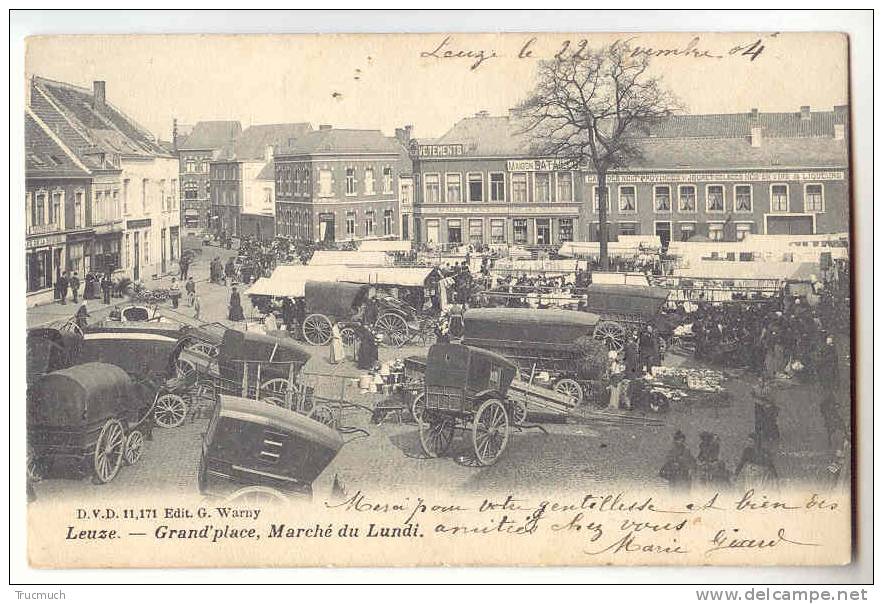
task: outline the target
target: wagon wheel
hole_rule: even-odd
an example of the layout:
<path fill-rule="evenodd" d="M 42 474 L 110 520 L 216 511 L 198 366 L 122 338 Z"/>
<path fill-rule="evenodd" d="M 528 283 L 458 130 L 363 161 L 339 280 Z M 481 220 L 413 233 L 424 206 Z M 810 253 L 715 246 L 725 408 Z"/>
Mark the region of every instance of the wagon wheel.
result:
<path fill-rule="evenodd" d="M 284 494 L 274 489 L 261 486 L 250 486 L 239 489 L 224 499 L 223 503 L 228 505 L 235 502 L 238 505 L 248 505 L 248 506 L 286 503 L 288 499 Z"/>
<path fill-rule="evenodd" d="M 164 428 L 174 428 L 179 426 L 183 423 L 187 413 L 188 406 L 185 400 L 179 395 L 172 393 L 166 393 L 158 396 L 154 410 L 154 419 L 157 425 Z"/>
<path fill-rule="evenodd" d="M 282 407 L 286 407 L 286 395 L 290 387 L 289 381 L 284 378 L 274 378 L 264 382 L 260 387 L 260 399 L 266 402 Z M 296 403 L 296 401 L 291 402 Z"/>
<path fill-rule="evenodd" d="M 349 327 L 345 327 L 340 330 L 341 340 L 344 346 L 351 348 L 355 346 L 357 339 L 357 335 L 355 329 Z"/>
<path fill-rule="evenodd" d="M 519 400 L 512 402 L 511 417 L 513 425 L 520 426 L 526 423 L 528 415 L 528 410 L 525 402 Z"/>
<path fill-rule="evenodd" d="M 569 397 L 573 402 L 573 404 L 577 406 L 582 404 L 584 395 L 582 387 L 577 381 L 570 378 L 562 378 L 554 385 L 554 390 Z"/>
<path fill-rule="evenodd" d="M 332 325 L 330 319 L 324 315 L 316 313 L 306 317 L 303 323 L 302 328 L 304 339 L 310 344 L 319 346 L 328 344 L 331 338 L 332 332 Z"/>
<path fill-rule="evenodd" d="M 185 378 L 191 373 L 196 371 L 195 365 L 191 362 L 185 359 L 178 358 L 175 362 L 175 369 L 177 377 L 181 378 Z"/>
<path fill-rule="evenodd" d="M 411 412 L 414 419 L 418 424 L 420 424 L 426 408 L 425 397 L 425 393 L 421 392 L 413 399 L 411 406 Z"/>
<path fill-rule="evenodd" d="M 602 342 L 611 350 L 621 350 L 624 345 L 626 332 L 623 326 L 617 322 L 609 321 L 602 321 L 596 327 L 594 331 L 594 337 Z"/>
<path fill-rule="evenodd" d="M 481 465 L 486 466 L 495 463 L 506 447 L 509 436 L 509 419 L 505 408 L 501 401 L 492 398 L 484 401 L 476 412 L 473 423 L 473 444 L 477 462 Z"/>
<path fill-rule="evenodd" d="M 404 345 L 408 337 L 409 329 L 406 320 L 398 313 L 389 312 L 380 315 L 376 321 L 374 326 L 380 333 L 385 334 L 384 340 L 392 346 L 398 348 Z"/>
<path fill-rule="evenodd" d="M 93 466 L 96 483 L 107 483 L 113 480 L 121 467 L 126 447 L 126 439 L 123 425 L 119 420 L 112 418 L 106 421 L 101 430 L 93 455 Z"/>
<path fill-rule="evenodd" d="M 333 410 L 330 406 L 322 404 L 315 407 L 311 410 L 307 417 L 333 429 L 336 429 L 337 425 L 337 418 Z"/>
<path fill-rule="evenodd" d="M 450 447 L 453 440 L 455 426 L 454 418 L 445 416 L 439 416 L 425 417 L 422 412 L 419 421 L 419 436 L 422 449 L 427 456 L 431 458 L 436 458 L 445 454 Z"/>
<path fill-rule="evenodd" d="M 126 439 L 126 444 L 125 448 L 124 461 L 126 465 L 133 465 L 139 461 L 142 456 L 144 448 L 144 435 L 139 429 L 133 429 Z"/>

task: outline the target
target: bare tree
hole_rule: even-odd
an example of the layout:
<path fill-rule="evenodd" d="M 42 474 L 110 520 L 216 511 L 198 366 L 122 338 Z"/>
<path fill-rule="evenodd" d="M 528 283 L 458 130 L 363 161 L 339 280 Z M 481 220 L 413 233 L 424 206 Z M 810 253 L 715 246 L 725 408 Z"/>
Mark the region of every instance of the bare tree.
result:
<path fill-rule="evenodd" d="M 596 50 L 587 48 L 538 63 L 537 85 L 528 98 L 517 107 L 516 114 L 519 119 L 518 131 L 531 137 L 535 153 L 559 159 L 565 169 L 592 169 L 598 177 L 600 259 L 603 270 L 609 268 L 607 215 L 608 211 L 607 174 L 611 170 L 625 167 L 641 157 L 640 140 L 654 123 L 670 116 L 681 108 L 678 100 L 662 83 L 659 78 L 648 74 L 650 57 L 646 55 L 634 57 L 628 43 L 620 41 Z"/>

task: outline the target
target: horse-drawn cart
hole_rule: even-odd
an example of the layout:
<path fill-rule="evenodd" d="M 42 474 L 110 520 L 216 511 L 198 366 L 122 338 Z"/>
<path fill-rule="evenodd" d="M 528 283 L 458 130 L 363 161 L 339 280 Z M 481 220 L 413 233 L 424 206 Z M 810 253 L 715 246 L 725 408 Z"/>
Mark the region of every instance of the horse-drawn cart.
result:
<path fill-rule="evenodd" d="M 664 288 L 638 285 L 608 284 L 591 284 L 585 288 L 586 303 L 584 309 L 599 316 L 600 320 L 594 329 L 594 336 L 605 343 L 611 350 L 622 350 L 629 331 L 638 329 L 642 326 L 653 322 L 659 315 L 661 309 L 668 299 L 670 291 Z"/>
<path fill-rule="evenodd" d="M 145 440 L 152 426 L 151 417 L 155 393 L 149 384 L 137 382 L 118 366 L 101 363 L 85 363 L 46 374 L 32 385 L 28 393 L 28 418 L 29 474 L 31 479 L 37 479 L 47 464 L 57 461 L 72 462 L 75 468 L 83 474 L 91 472 L 96 483 L 107 483 L 114 479 L 122 466 L 135 464 L 142 456 Z"/>
<path fill-rule="evenodd" d="M 302 330 L 304 340 L 313 345 L 326 345 L 331 341 L 333 324 L 342 323 L 341 336 L 346 344 L 351 345 L 355 340 L 356 332 L 345 324 L 357 322 L 356 316 L 366 301 L 370 287 L 364 284 L 333 282 L 307 281 L 305 285 L 305 300 L 306 316 L 303 321 Z"/>

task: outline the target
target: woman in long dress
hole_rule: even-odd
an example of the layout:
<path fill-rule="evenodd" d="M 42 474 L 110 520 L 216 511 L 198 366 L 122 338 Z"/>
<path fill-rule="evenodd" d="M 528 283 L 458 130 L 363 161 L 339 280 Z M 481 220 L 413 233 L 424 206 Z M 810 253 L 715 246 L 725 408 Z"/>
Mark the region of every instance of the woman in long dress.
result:
<path fill-rule="evenodd" d="M 758 435 L 751 433 L 748 443 L 734 472 L 736 486 L 743 490 L 753 489 L 760 490 L 775 488 L 778 480 L 778 476 L 770 454 L 763 446 Z"/>
<path fill-rule="evenodd" d="M 341 333 L 340 330 L 339 325 L 336 323 L 332 325 L 330 345 L 329 361 L 333 364 L 337 364 L 344 360 L 344 351 Z"/>
<path fill-rule="evenodd" d="M 244 315 L 239 294 L 237 288 L 233 286 L 230 298 L 228 319 L 232 321 L 244 321 Z"/>

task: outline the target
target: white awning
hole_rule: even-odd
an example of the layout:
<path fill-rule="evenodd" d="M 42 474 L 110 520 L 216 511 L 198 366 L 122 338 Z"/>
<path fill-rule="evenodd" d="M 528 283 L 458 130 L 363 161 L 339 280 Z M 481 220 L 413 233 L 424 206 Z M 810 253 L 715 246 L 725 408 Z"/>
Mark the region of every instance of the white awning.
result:
<path fill-rule="evenodd" d="M 342 266 L 355 267 L 372 266 L 381 267 L 391 265 L 392 261 L 386 253 L 381 251 L 330 251 L 320 250 L 315 252 L 309 262 L 309 266 Z"/>
<path fill-rule="evenodd" d="M 276 268 L 270 278 L 261 278 L 246 291 L 246 295 L 261 295 L 277 297 L 303 297 L 305 293 L 305 285 L 307 281 L 339 282 L 406 287 L 422 287 L 426 280 L 435 269 L 430 267 L 417 268 L 379 267 L 314 266 L 296 265 L 284 265 Z"/>
<path fill-rule="evenodd" d="M 368 240 L 362 241 L 359 245 L 359 252 L 407 252 L 411 250 L 411 241 L 405 240 Z"/>

